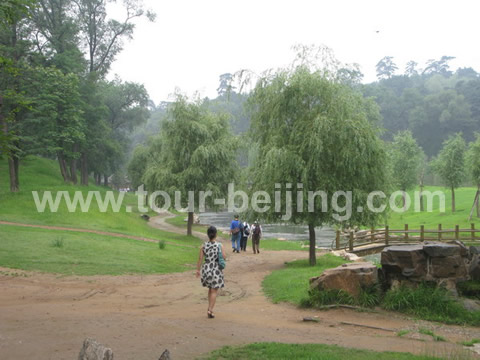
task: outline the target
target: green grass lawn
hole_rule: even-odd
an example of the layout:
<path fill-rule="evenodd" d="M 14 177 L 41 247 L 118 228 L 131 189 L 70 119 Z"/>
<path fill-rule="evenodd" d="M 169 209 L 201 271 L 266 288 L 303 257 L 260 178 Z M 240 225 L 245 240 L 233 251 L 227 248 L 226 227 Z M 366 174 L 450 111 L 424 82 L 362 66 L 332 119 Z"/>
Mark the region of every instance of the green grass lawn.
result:
<path fill-rule="evenodd" d="M 211 360 L 218 359 L 226 360 L 231 359 L 239 360 L 244 359 L 280 359 L 331 360 L 342 360 L 346 359 L 351 360 L 424 360 L 439 359 L 439 358 L 423 355 L 414 355 L 407 353 L 383 352 L 379 352 L 341 347 L 333 345 L 315 344 L 293 344 L 271 343 L 255 343 L 247 345 L 235 347 L 227 346 L 213 352 L 202 358 Z"/>
<path fill-rule="evenodd" d="M 470 228 L 470 223 L 475 223 L 477 228 L 480 227 L 480 219 L 475 216 L 475 211 L 471 221 L 467 221 L 477 189 L 473 187 L 463 187 L 455 190 L 456 200 L 456 213 L 451 213 L 451 191 L 443 187 L 438 187 L 428 186 L 423 190 L 432 192 L 439 191 L 443 191 L 445 195 L 445 201 L 446 205 L 444 214 L 439 211 L 439 202 L 438 197 L 434 197 L 432 212 L 414 212 L 414 191 L 408 192 L 412 200 L 412 205 L 408 211 L 404 213 L 399 213 L 391 212 L 388 220 L 388 224 L 391 229 L 404 229 L 404 224 L 408 224 L 410 229 L 420 229 L 420 225 L 424 225 L 426 229 L 437 229 L 438 224 L 442 224 L 444 229 L 454 229 L 456 224 L 463 228 Z"/>
<path fill-rule="evenodd" d="M 344 259 L 328 254 L 317 257 L 317 264 L 314 268 L 310 266 L 307 259 L 303 260 L 298 260 L 287 263 L 285 268 L 274 271 L 263 280 L 262 286 L 265 293 L 274 303 L 287 302 L 297 305 L 301 304 L 302 300 L 308 296 L 309 280 L 311 277 L 318 276 L 326 269 L 336 267 L 346 262 Z"/>
<path fill-rule="evenodd" d="M 62 202 L 57 212 L 46 211 L 42 213 L 38 213 L 31 191 L 37 191 L 41 194 L 45 189 L 53 192 L 60 191 L 68 191 L 72 198 L 74 191 L 82 191 L 85 197 L 88 191 L 100 191 L 103 195 L 109 188 L 93 185 L 86 187 L 75 185 L 65 184 L 60 174 L 57 163 L 51 160 L 30 156 L 21 162 L 20 173 L 20 193 L 9 193 L 9 185 L 7 163 L 5 159 L 0 160 L 0 220 L 22 223 L 80 228 L 98 230 L 152 238 L 159 240 L 169 238 L 169 241 L 194 245 L 200 244 L 199 240 L 193 237 L 175 236 L 167 232 L 152 228 L 140 216 L 137 206 L 137 197 L 133 194 L 126 194 L 121 211 L 117 213 L 110 210 L 102 213 L 94 200 L 88 212 L 83 212 L 78 208 L 76 212 L 69 212 L 65 203 Z M 131 206 L 132 212 L 127 212 L 126 206 Z M 151 211 L 148 215 L 155 215 Z M 115 192 L 116 197 L 119 192 Z"/>
<path fill-rule="evenodd" d="M 63 274 L 68 275 L 107 275 L 167 273 L 184 271 L 193 268 L 198 256 L 198 249 L 190 247 L 167 244 L 164 250 L 160 250 L 158 244 L 148 242 L 90 234 L 8 226 L 0 226 L 0 266 L 15 269 L 20 269 Z M 165 237 L 166 241 L 175 240 Z"/>

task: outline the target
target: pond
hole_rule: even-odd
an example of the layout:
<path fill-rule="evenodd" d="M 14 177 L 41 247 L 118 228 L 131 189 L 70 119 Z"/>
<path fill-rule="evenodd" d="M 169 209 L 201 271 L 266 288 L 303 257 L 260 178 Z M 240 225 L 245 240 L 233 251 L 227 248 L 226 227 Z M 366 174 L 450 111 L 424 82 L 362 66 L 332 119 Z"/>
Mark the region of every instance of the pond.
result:
<path fill-rule="evenodd" d="M 284 239 L 294 241 L 309 241 L 308 228 L 309 227 L 301 225 L 281 224 L 261 224 L 263 231 L 263 236 L 265 239 L 272 238 Z M 199 215 L 200 223 L 206 225 L 211 225 L 215 226 L 221 230 L 228 230 L 233 217 L 233 213 L 225 212 L 205 212 L 200 214 Z M 335 240 L 335 230 L 328 227 L 322 227 L 320 228 L 316 228 L 316 234 L 317 246 L 321 247 L 330 248 Z"/>

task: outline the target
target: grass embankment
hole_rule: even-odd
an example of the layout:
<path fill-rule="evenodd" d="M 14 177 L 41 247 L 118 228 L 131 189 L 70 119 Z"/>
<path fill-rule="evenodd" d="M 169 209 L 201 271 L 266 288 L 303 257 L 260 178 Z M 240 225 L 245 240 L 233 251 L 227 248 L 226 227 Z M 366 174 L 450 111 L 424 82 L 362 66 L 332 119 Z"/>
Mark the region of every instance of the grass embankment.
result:
<path fill-rule="evenodd" d="M 428 186 L 423 189 L 431 192 L 440 191 L 445 193 L 445 212 L 440 212 L 439 206 L 440 202 L 437 196 L 433 197 L 432 208 L 431 212 L 427 212 L 427 203 L 424 199 L 425 211 L 421 212 L 415 212 L 414 207 L 415 200 L 414 191 L 419 191 L 419 188 L 408 192 L 412 200 L 412 204 L 406 213 L 397 213 L 392 211 L 389 215 L 388 224 L 391 229 L 403 229 L 405 224 L 408 224 L 410 229 L 420 229 L 420 225 L 424 225 L 426 229 L 438 229 L 438 224 L 442 224 L 444 229 L 454 229 L 456 224 L 463 228 L 470 228 L 470 224 L 474 223 L 480 228 L 480 218 L 476 218 L 476 211 L 470 222 L 468 219 L 477 189 L 473 187 L 463 187 L 455 190 L 456 202 L 456 211 L 452 214 L 451 207 L 451 191 L 443 187 Z M 453 234 L 448 234 L 449 237 L 453 237 Z"/>
<path fill-rule="evenodd" d="M 0 266 L 16 269 L 73 275 L 107 275 L 168 273 L 184 271 L 192 268 L 198 256 L 198 249 L 188 246 L 178 246 L 167 244 L 164 249 L 160 249 L 157 243 L 148 242 L 100 235 L 9 226 L 0 227 Z"/>
<path fill-rule="evenodd" d="M 336 267 L 346 262 L 345 260 L 339 257 L 327 254 L 317 258 L 317 265 L 313 267 L 310 266 L 308 260 L 298 260 L 286 263 L 285 268 L 274 271 L 264 279 L 262 284 L 265 293 L 274 303 L 287 302 L 297 305 L 301 305 L 303 300 L 308 297 L 309 283 L 310 277 L 319 276 L 325 269 Z"/>
<path fill-rule="evenodd" d="M 237 347 L 227 346 L 211 353 L 204 358 L 209 360 L 220 359 L 226 360 L 231 359 L 297 359 L 320 360 L 342 360 L 346 359 L 353 360 L 430 360 L 439 358 L 430 356 L 414 355 L 407 353 L 383 352 L 379 352 L 341 347 L 333 345 L 313 344 L 292 344 L 270 343 L 256 343 Z"/>

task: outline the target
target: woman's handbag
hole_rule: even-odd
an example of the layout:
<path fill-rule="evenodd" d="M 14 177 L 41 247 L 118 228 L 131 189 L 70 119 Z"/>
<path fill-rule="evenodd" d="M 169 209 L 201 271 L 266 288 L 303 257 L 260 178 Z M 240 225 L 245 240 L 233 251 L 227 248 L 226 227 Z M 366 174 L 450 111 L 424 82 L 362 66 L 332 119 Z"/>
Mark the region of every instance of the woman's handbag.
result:
<path fill-rule="evenodd" d="M 219 267 L 221 270 L 225 269 L 226 265 L 226 262 L 224 258 L 223 257 L 222 248 L 220 243 L 218 243 L 218 259 Z"/>

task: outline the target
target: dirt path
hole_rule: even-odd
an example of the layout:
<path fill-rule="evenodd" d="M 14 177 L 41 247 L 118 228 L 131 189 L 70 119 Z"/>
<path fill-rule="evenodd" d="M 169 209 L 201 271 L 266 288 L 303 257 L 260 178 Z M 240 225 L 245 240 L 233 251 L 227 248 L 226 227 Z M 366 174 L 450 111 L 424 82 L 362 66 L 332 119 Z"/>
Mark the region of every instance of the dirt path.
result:
<path fill-rule="evenodd" d="M 390 313 L 361 313 L 344 309 L 325 312 L 298 309 L 290 305 L 270 303 L 261 292 L 261 280 L 273 270 L 282 268 L 284 262 L 303 257 L 305 253 L 290 251 L 265 251 L 260 254 L 229 254 L 225 288 L 218 300 L 215 319 L 206 319 L 206 292 L 192 271 L 167 275 L 70 277 L 30 273 L 0 268 L 0 359 L 76 359 L 84 337 L 93 337 L 112 348 L 116 359 L 157 359 L 164 349 L 169 349 L 173 359 L 191 359 L 225 345 L 243 344 L 261 341 L 271 341 L 293 343 L 323 343 L 377 350 L 424 352 L 440 345 L 429 340 L 425 342 L 396 336 L 394 332 L 342 325 L 341 321 L 382 327 L 395 330 L 412 328 L 429 327 L 452 342 L 479 337 L 480 331 L 474 328 L 421 324 Z M 318 316 L 320 323 L 306 323 L 301 321 L 304 316 Z M 157 218 L 154 226 L 162 226 L 163 222 Z M 454 344 L 445 344 L 449 352 Z"/>

